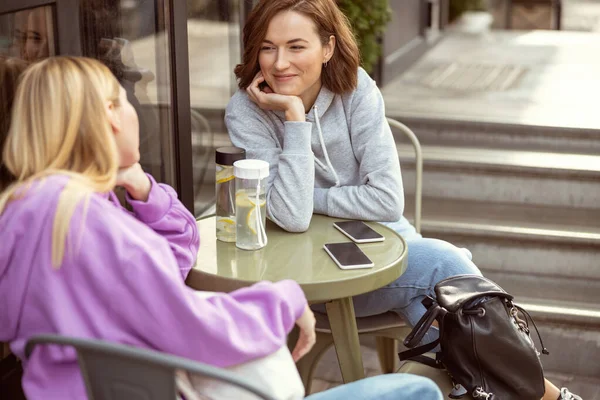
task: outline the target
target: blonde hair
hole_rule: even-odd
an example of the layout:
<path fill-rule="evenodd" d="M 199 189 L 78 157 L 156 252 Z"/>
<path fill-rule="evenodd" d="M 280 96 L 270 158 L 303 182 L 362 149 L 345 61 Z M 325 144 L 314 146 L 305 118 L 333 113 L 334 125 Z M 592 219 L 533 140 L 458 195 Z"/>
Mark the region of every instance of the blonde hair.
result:
<path fill-rule="evenodd" d="M 107 68 L 96 60 L 78 57 L 52 57 L 32 65 L 23 75 L 15 96 L 10 127 L 3 151 L 4 164 L 16 179 L 0 196 L 0 215 L 5 209 L 8 202 L 15 199 L 35 181 L 56 174 L 65 175 L 70 178 L 60 194 L 52 228 L 52 266 L 59 268 L 64 257 L 66 240 L 72 216 L 77 206 L 83 201 L 85 214 L 90 195 L 94 192 L 105 193 L 111 191 L 115 184 L 118 167 L 118 153 L 112 129 L 105 109 L 107 101 L 119 107 L 119 84 Z"/>
<path fill-rule="evenodd" d="M 0 55 L 0 145 L 0 150 L 2 149 L 10 126 L 10 114 L 19 78 L 22 73 L 26 68 L 28 64 L 23 60 L 15 58 L 2 56 Z M 13 181 L 13 178 L 4 165 L 0 157 L 0 192 Z"/>

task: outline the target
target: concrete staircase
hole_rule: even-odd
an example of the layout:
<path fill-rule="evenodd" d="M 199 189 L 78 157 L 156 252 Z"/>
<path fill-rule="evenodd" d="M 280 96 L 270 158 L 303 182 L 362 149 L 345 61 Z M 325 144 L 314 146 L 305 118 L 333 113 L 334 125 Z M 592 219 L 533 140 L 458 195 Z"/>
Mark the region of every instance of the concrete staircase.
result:
<path fill-rule="evenodd" d="M 600 132 L 588 130 L 511 126 L 496 124 L 412 119 L 404 117 L 399 119 L 413 129 L 423 144 L 424 163 L 422 229 L 425 236 L 443 239 L 472 251 L 473 259 L 486 276 L 494 280 L 513 295 L 534 317 L 546 346 L 551 352 L 551 356 L 542 358 L 548 374 L 571 387 L 586 399 L 600 399 L 600 260 Z M 406 195 L 405 215 L 411 219 L 414 209 L 414 156 L 408 144 L 398 143 Z"/>

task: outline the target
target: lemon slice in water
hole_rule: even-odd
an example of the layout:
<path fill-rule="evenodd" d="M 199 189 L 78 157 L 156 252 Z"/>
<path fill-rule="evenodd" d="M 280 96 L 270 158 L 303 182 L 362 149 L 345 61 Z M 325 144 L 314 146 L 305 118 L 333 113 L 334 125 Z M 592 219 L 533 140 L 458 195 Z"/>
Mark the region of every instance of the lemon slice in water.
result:
<path fill-rule="evenodd" d="M 256 207 L 254 207 L 248 212 L 246 220 L 247 225 L 253 234 L 256 235 L 257 233 L 257 224 Z"/>
<path fill-rule="evenodd" d="M 216 172 L 216 183 L 220 183 L 218 184 L 224 183 L 230 181 L 234 179 L 234 175 L 232 173 L 231 169 L 224 169 Z"/>
<path fill-rule="evenodd" d="M 241 200 L 250 204 L 252 208 L 249 211 L 246 217 L 246 221 L 247 225 L 253 234 L 257 235 L 257 224 L 260 223 L 262 224 L 262 217 L 260 221 L 257 221 L 257 207 L 264 207 L 266 203 L 266 200 L 262 200 L 257 205 L 256 198 L 248 197 L 246 193 L 245 195 Z M 262 212 L 260 216 L 263 217 L 262 213 L 266 212 L 266 210 L 261 210 Z"/>
<path fill-rule="evenodd" d="M 216 225 L 218 231 L 229 233 L 231 233 L 229 234 L 235 233 L 236 226 L 235 228 L 235 221 L 230 218 L 225 217 L 221 218 L 218 218 Z"/>

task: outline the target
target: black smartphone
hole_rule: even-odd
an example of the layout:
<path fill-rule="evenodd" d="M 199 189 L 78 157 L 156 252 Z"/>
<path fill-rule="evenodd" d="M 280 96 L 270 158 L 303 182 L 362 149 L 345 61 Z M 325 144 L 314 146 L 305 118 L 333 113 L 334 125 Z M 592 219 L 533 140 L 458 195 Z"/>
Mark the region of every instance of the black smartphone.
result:
<path fill-rule="evenodd" d="M 342 243 L 330 243 L 324 244 L 324 250 L 328 253 L 340 269 L 351 269 L 370 268 L 374 266 L 374 264 L 354 242 L 344 242 Z"/>
<path fill-rule="evenodd" d="M 334 227 L 336 228 L 353 241 L 357 243 L 361 243 L 378 242 L 385 240 L 384 236 L 375 231 L 362 221 L 351 220 L 349 221 L 342 221 L 333 223 Z"/>

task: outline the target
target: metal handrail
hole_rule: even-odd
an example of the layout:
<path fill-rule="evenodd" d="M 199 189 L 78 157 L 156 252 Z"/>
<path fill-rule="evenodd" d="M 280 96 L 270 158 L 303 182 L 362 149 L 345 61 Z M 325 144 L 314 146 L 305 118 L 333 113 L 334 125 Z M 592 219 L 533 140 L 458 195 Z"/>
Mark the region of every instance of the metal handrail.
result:
<path fill-rule="evenodd" d="M 402 123 L 389 117 L 387 119 L 390 127 L 394 128 L 404 134 L 411 141 L 415 154 L 415 168 L 416 172 L 415 195 L 415 206 L 414 225 L 417 232 L 421 233 L 421 214 L 422 192 L 423 159 L 421 145 L 417 137 L 412 130 Z M 394 133 L 394 129 L 392 129 L 392 133 Z"/>

